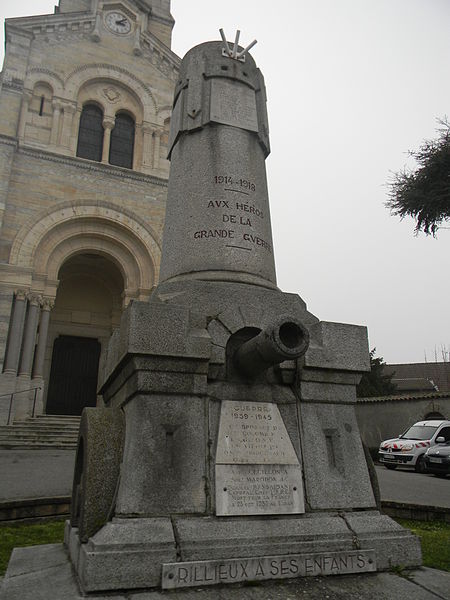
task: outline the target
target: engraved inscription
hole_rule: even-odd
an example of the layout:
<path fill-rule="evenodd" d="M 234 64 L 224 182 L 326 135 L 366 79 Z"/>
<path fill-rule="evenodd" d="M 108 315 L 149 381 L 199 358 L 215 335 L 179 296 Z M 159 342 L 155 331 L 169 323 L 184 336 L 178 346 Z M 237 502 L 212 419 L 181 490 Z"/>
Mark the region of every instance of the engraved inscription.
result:
<path fill-rule="evenodd" d="M 230 401 L 222 402 L 218 445 L 216 459 L 216 464 L 298 464 L 298 459 L 282 419 L 277 405 L 270 403 Z"/>
<path fill-rule="evenodd" d="M 302 491 L 301 468 L 297 465 L 216 465 L 216 486 L 218 490 L 216 512 L 217 516 L 232 515 L 275 514 L 291 514 L 304 512 L 304 505 Z"/>
<path fill-rule="evenodd" d="M 325 552 L 271 556 L 174 563 L 163 564 L 162 573 L 162 589 L 170 589 L 197 586 L 277 579 L 283 579 L 310 576 L 339 575 L 354 573 L 372 572 L 376 571 L 375 550 L 353 550 L 337 552 Z"/>
<path fill-rule="evenodd" d="M 237 127 L 251 131 L 258 131 L 258 124 L 255 91 L 245 85 L 225 79 L 211 79 L 211 103 L 210 116 L 211 120 L 220 123 Z"/>
<path fill-rule="evenodd" d="M 242 190 L 256 191 L 256 186 L 253 182 L 246 179 L 238 178 L 234 178 L 228 175 L 216 175 L 214 178 L 214 183 L 216 184 L 234 186 L 238 189 L 235 190 L 231 189 L 226 189 L 226 191 L 235 191 L 242 192 Z"/>
<path fill-rule="evenodd" d="M 258 229 L 265 228 L 264 213 L 257 205 L 259 199 L 256 193 L 256 184 L 252 179 L 240 174 L 229 174 L 225 172 L 213 176 L 214 187 L 228 199 L 206 199 L 204 215 L 209 224 L 209 228 L 198 229 L 190 234 L 196 240 L 226 239 L 231 241 L 225 244 L 225 248 L 234 248 L 251 252 L 260 248 L 272 254 L 272 245 L 258 233 Z M 242 197 L 242 201 L 237 198 Z"/>

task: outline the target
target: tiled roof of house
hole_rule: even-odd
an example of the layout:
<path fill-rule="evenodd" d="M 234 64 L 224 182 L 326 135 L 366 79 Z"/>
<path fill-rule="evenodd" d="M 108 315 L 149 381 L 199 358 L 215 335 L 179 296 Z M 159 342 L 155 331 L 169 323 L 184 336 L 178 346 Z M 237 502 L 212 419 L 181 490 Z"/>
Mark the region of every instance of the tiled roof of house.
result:
<path fill-rule="evenodd" d="M 400 393 L 408 391 L 414 392 L 419 391 L 427 391 L 450 392 L 450 362 L 432 362 L 428 363 L 390 364 L 385 365 L 382 373 L 387 374 L 393 373 L 392 381 L 397 387 Z"/>
<path fill-rule="evenodd" d="M 401 394 L 385 396 L 375 397 L 367 397 L 363 398 L 361 397 L 357 398 L 357 403 L 382 402 L 409 401 L 413 400 L 442 399 L 450 399 L 450 390 L 446 392 L 429 392 L 406 394 Z"/>

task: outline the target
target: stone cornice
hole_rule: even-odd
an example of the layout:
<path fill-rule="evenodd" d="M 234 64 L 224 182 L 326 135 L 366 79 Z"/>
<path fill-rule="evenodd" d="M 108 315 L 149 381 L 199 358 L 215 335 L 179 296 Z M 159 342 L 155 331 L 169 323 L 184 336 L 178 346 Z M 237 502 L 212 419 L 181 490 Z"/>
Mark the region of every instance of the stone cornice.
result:
<path fill-rule="evenodd" d="M 72 12 L 68 13 L 53 13 L 42 15 L 9 18 L 5 19 L 5 28 L 6 32 L 14 28 L 22 33 L 32 34 L 40 26 L 43 34 L 49 26 L 53 32 L 56 26 L 71 23 L 94 23 L 96 16 L 94 13 L 82 12 Z"/>
<path fill-rule="evenodd" d="M 23 88 L 24 86 L 23 81 L 15 79 L 10 80 L 5 78 L 4 78 L 2 82 L 1 88 L 5 90 L 9 90 L 15 92 L 23 92 Z"/>
<path fill-rule="evenodd" d="M 8 145 L 17 148 L 18 144 L 18 142 L 17 138 L 0 134 L 0 143 L 4 145 Z"/>
<path fill-rule="evenodd" d="M 178 71 L 181 63 L 181 58 L 177 55 L 169 48 L 164 44 L 153 34 L 147 31 L 141 33 L 141 38 L 149 44 L 153 51 L 157 51 L 160 55 L 170 62 L 173 67 Z"/>
<path fill-rule="evenodd" d="M 162 187 L 167 187 L 168 183 L 166 179 L 106 164 L 99 163 L 80 158 L 61 155 L 43 150 L 25 146 L 18 146 L 17 150 L 18 154 L 61 164 L 84 170 L 105 174 L 123 179 L 153 184 Z M 17 141 L 6 136 L 0 135 L 0 143 L 17 146 Z"/>

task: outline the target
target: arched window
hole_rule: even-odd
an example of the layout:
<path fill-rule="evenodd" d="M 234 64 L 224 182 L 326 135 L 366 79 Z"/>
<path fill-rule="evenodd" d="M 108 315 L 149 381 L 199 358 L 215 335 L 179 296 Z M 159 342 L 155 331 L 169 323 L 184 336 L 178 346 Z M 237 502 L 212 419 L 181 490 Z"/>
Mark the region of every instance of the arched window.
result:
<path fill-rule="evenodd" d="M 104 132 L 103 125 L 103 113 L 100 108 L 93 104 L 88 104 L 84 106 L 81 114 L 77 150 L 77 156 L 96 161 L 102 161 L 103 139 Z"/>
<path fill-rule="evenodd" d="M 111 133 L 109 160 L 110 164 L 131 169 L 133 165 L 133 154 L 135 131 L 135 123 L 132 117 L 124 113 L 117 113 L 115 120 L 115 125 Z"/>

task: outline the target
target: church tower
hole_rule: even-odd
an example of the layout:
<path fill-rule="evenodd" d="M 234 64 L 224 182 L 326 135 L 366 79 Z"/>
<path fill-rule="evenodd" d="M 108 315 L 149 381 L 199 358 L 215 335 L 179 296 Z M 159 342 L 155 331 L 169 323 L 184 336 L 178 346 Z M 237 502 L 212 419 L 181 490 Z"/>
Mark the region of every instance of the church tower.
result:
<path fill-rule="evenodd" d="M 146 301 L 158 279 L 162 230 L 164 218 L 169 164 L 166 158 L 173 92 L 180 60 L 170 49 L 173 24 L 169 0 L 60 0 L 54 14 L 6 19 L 6 55 L 1 76 L 0 176 L 0 394 L 13 394 L 11 405 L 7 396 L 0 398 L 0 425 L 36 413 L 79 415 L 84 406 L 95 406 L 98 374 L 110 334 L 119 323 L 121 312 L 133 299 Z"/>

